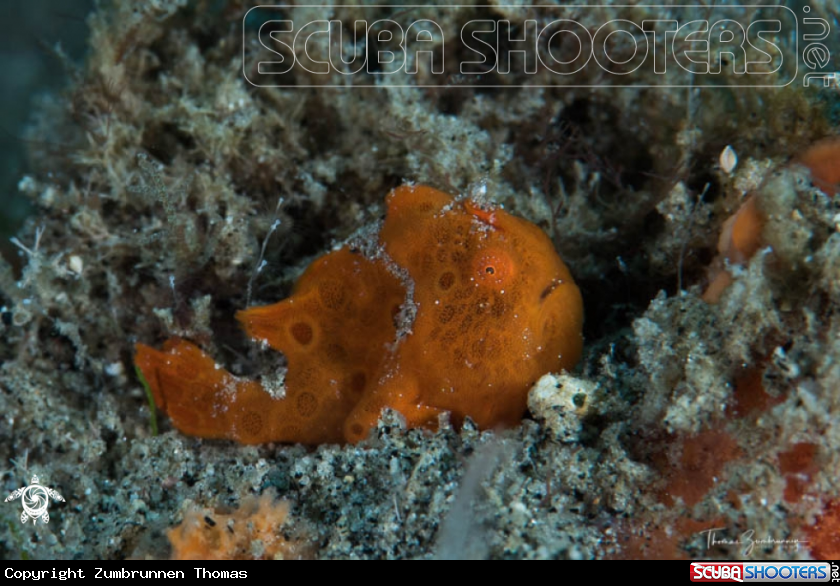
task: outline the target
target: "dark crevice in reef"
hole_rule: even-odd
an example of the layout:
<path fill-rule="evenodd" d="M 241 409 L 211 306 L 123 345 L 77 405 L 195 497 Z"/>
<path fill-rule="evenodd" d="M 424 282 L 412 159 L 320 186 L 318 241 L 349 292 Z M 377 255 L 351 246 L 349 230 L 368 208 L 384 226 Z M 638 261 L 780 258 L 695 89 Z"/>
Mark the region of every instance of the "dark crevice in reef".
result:
<path fill-rule="evenodd" d="M 550 109 L 516 134 L 517 163 L 531 168 L 525 176 L 537 176 L 554 207 L 558 230 L 564 227 L 562 183 L 568 193 L 580 179 L 574 175 L 574 161 L 601 175 L 597 191 L 589 193 L 586 207 L 602 216 L 602 235 L 557 233 L 556 240 L 561 253 L 571 266 L 586 301 L 585 335 L 587 340 L 595 340 L 625 328 L 642 313 L 659 290 L 674 291 L 677 285 L 677 275 L 659 274 L 650 267 L 646 245 L 663 231 L 664 221 L 654 208 L 661 195 L 663 182 L 657 178 L 658 168 L 644 138 L 623 126 L 620 113 L 602 101 L 581 98 L 562 108 L 560 114 L 552 117 Z"/>
<path fill-rule="evenodd" d="M 165 165 L 170 165 L 176 156 L 181 155 L 185 152 L 192 153 L 195 149 L 195 141 L 193 137 L 182 131 L 173 123 L 164 123 L 146 129 L 143 134 L 142 141 L 143 148 L 153 157 Z"/>

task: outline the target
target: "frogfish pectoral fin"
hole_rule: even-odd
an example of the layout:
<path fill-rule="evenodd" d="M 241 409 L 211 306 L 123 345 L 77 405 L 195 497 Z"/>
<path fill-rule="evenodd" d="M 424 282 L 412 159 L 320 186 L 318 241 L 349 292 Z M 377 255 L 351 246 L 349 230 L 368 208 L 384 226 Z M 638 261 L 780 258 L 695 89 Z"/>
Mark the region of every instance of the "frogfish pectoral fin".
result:
<path fill-rule="evenodd" d="M 340 423 L 346 415 L 307 393 L 295 393 L 282 397 L 274 397 L 265 390 L 259 382 L 237 378 L 219 365 L 208 355 L 195 345 L 182 339 L 172 338 L 166 342 L 160 351 L 142 344 L 136 346 L 135 362 L 149 385 L 157 407 L 166 412 L 175 427 L 186 434 L 209 439 L 230 439 L 246 444 L 281 442 L 312 444 L 343 441 Z"/>

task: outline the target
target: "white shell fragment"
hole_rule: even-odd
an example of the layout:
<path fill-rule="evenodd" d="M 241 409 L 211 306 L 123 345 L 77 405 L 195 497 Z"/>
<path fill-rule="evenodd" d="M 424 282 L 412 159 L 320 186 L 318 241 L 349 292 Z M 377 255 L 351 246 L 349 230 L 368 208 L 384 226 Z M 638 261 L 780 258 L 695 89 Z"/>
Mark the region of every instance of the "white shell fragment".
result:
<path fill-rule="evenodd" d="M 731 146 L 727 145 L 721 153 L 719 160 L 721 168 L 725 173 L 730 174 L 733 172 L 737 165 L 738 161 L 737 155 Z"/>
<path fill-rule="evenodd" d="M 68 266 L 69 270 L 78 275 L 82 275 L 84 265 L 83 264 L 83 260 L 78 255 L 72 255 L 68 260 Z"/>

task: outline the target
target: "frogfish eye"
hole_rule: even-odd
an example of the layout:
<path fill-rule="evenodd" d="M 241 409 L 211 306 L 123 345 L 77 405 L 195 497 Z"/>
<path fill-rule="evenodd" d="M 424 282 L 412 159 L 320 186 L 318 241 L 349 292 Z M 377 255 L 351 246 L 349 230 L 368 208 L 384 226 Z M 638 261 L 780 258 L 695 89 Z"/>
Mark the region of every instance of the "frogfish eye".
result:
<path fill-rule="evenodd" d="M 516 272 L 514 261 L 508 253 L 501 249 L 489 249 L 480 252 L 475 258 L 473 266 L 473 274 L 477 282 L 495 288 L 500 289 L 511 282 Z"/>

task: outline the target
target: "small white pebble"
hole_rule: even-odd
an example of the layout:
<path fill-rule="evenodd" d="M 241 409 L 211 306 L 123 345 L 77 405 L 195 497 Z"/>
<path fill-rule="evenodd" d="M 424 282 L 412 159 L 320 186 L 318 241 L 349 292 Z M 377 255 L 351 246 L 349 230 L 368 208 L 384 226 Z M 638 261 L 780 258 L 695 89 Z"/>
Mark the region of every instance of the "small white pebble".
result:
<path fill-rule="evenodd" d="M 719 161 L 722 169 L 725 173 L 730 174 L 733 172 L 737 165 L 738 161 L 737 155 L 731 146 L 727 145 L 721 153 Z"/>
<path fill-rule="evenodd" d="M 68 260 L 68 266 L 69 270 L 78 275 L 81 275 L 83 271 L 83 262 L 82 258 L 76 255 L 71 255 Z"/>
<path fill-rule="evenodd" d="M 105 369 L 106 374 L 110 376 L 115 377 L 122 375 L 124 372 L 124 368 L 122 362 L 115 362 L 106 366 Z"/>
<path fill-rule="evenodd" d="M 36 184 L 32 177 L 28 176 L 24 176 L 19 182 L 17 187 L 20 192 L 26 193 L 30 193 L 36 189 Z"/>

